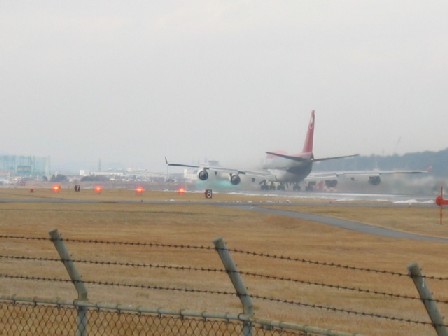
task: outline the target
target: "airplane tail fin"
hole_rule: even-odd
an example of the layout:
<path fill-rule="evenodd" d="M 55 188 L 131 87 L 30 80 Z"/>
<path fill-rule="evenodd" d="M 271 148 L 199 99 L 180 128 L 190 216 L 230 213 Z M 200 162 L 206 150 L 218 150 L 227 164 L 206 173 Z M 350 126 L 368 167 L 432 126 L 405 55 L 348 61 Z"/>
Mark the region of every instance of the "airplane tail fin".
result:
<path fill-rule="evenodd" d="M 303 150 L 304 153 L 312 153 L 313 151 L 313 137 L 314 133 L 315 117 L 315 113 L 314 109 L 311 113 L 311 117 L 309 122 L 306 136 L 304 145 Z"/>

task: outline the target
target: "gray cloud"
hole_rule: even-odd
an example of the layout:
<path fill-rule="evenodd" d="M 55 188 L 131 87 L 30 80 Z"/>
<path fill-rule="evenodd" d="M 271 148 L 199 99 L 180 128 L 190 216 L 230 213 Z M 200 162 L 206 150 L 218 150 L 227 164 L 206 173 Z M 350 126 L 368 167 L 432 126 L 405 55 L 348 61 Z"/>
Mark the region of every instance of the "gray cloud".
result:
<path fill-rule="evenodd" d="M 165 1 L 161 2 L 79 1 L 73 4 L 54 1 L 0 1 L 0 110 L 2 123 L 0 137 L 3 152 L 51 156 L 53 163 L 81 160 L 96 163 L 100 157 L 105 167 L 110 161 L 157 170 L 163 169 L 163 156 L 180 162 L 213 158 L 226 162 L 248 165 L 260 162 L 266 150 L 300 151 L 311 108 L 317 111 L 315 142 L 315 156 L 404 152 L 442 149 L 446 147 L 442 140 L 448 123 L 446 86 L 448 80 L 447 3 L 443 1 L 350 1 L 234 1 Z"/>

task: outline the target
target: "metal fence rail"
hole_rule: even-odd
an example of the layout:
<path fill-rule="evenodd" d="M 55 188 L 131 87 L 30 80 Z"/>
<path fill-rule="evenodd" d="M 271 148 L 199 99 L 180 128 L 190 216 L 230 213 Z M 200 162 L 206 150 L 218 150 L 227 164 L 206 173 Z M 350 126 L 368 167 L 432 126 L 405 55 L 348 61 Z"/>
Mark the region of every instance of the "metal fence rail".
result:
<path fill-rule="evenodd" d="M 85 335 L 95 336 L 110 335 L 156 335 L 164 336 L 175 335 L 242 335 L 244 327 L 249 323 L 251 335 L 271 336 L 310 335 L 348 336 L 353 334 L 338 333 L 328 330 L 312 327 L 272 321 L 267 321 L 252 319 L 242 314 L 212 314 L 204 312 L 182 311 L 173 311 L 130 306 L 98 304 L 94 304 L 86 302 L 76 302 L 9 297 L 0 297 L 0 325 L 1 335 L 7 336 L 30 335 L 36 336 L 45 335 L 79 335 L 84 333 L 77 331 L 77 311 L 81 308 L 87 311 L 89 321 L 84 331 Z"/>
<path fill-rule="evenodd" d="M 42 287 L 42 296 L 71 298 L 66 295 L 72 284 L 78 294 L 75 301 L 18 298 L 13 296 L 0 296 L 0 335 L 72 335 L 81 336 L 104 335 L 310 335 L 353 335 L 355 327 L 363 332 L 381 329 L 371 322 L 381 320 L 391 325 L 390 329 L 399 326 L 401 335 L 407 334 L 402 327 L 405 323 L 412 331 L 435 329 L 438 335 L 447 335 L 443 318 L 435 305 L 448 305 L 446 298 L 435 298 L 427 293 L 421 293 L 421 288 L 428 290 L 426 281 L 448 281 L 448 276 L 424 276 L 420 271 L 407 273 L 362 267 L 238 249 L 229 249 L 222 239 L 214 240 L 214 247 L 129 241 L 115 241 L 72 239 L 64 239 L 53 229 L 49 238 L 0 235 L 0 239 L 27 241 L 26 248 L 14 248 L 1 255 L 0 286 L 9 293 L 17 293 L 22 297 L 32 297 Z M 80 252 L 86 251 L 85 244 L 123 246 L 130 250 L 139 250 L 138 258 L 133 254 L 112 258 L 99 257 L 101 253 L 84 256 Z M 298 323 L 320 323 L 321 328 L 271 321 L 261 320 L 254 315 L 254 302 L 258 310 L 257 316 L 273 316 L 278 319 L 293 315 L 270 314 L 271 310 L 286 307 L 298 313 Z M 147 304 L 149 295 L 145 291 L 171 293 L 175 298 L 166 300 L 156 292 L 149 304 L 161 304 L 178 310 L 149 309 L 122 305 L 92 304 L 89 297 L 95 297 L 95 301 L 109 301 Z M 186 261 L 180 257 L 180 263 L 157 262 L 161 255 L 170 250 L 181 250 L 184 258 L 191 251 L 200 256 L 201 262 L 188 260 L 188 266 L 181 263 Z M 54 244 L 60 258 L 45 252 L 43 256 L 28 253 L 28 243 L 33 241 Z M 274 290 L 280 286 L 286 289 L 292 284 L 314 293 L 317 287 L 322 298 L 318 302 L 304 290 L 298 296 L 293 290 L 287 295 L 279 294 Z M 372 284 L 358 281 L 353 285 L 352 276 L 346 276 L 347 272 L 368 274 L 377 277 Z M 257 265 L 269 262 L 285 272 L 275 273 L 253 269 L 251 265 L 256 260 Z M 290 272 L 284 264 L 305 264 L 312 272 Z M 195 310 L 214 309 L 224 313 L 229 308 L 233 314 L 217 314 L 180 310 L 182 306 Z M 332 323 L 324 319 L 329 315 L 345 333 L 328 330 Z M 407 289 L 410 276 L 418 288 L 419 296 Z M 208 259 L 208 253 L 214 250 L 221 258 L 221 263 Z M 219 296 L 222 300 L 203 304 L 202 298 L 206 295 L 214 299 Z M 231 252 L 243 258 L 242 267 L 237 265 L 232 258 Z M 69 253 L 66 243 L 77 248 L 78 259 Z M 142 247 L 158 250 L 155 255 L 141 252 Z M 359 321 L 346 328 L 342 319 Z M 122 291 L 119 296 L 108 296 L 111 291 Z M 85 279 L 77 269 L 78 266 L 88 274 Z M 176 281 L 181 271 L 181 277 L 192 281 Z M 331 275 L 339 275 L 345 273 L 336 282 Z M 361 323 L 366 320 L 369 326 L 362 328 Z M 355 294 L 362 300 L 350 300 Z M 429 316 L 425 317 L 422 302 Z M 67 273 L 61 271 L 61 261 Z M 326 274 L 323 278 L 312 274 Z M 226 283 L 229 278 L 233 288 Z M 104 277 L 102 269 L 107 269 Z M 323 268 L 330 271 L 322 273 Z"/>

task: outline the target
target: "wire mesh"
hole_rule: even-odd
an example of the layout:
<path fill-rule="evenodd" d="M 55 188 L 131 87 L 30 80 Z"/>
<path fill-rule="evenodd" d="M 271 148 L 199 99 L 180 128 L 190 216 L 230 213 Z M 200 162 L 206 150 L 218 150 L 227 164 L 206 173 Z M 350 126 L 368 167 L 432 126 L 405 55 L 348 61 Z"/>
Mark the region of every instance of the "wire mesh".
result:
<path fill-rule="evenodd" d="M 244 320 L 238 320 L 211 318 L 189 317 L 180 313 L 176 315 L 169 315 L 124 311 L 117 309 L 87 308 L 87 321 L 85 329 L 85 335 L 96 336 L 111 336 L 120 335 L 124 336 L 149 335 L 159 336 L 180 335 L 214 335 L 218 336 L 235 335 L 243 335 L 243 328 Z M 78 335 L 83 333 L 78 331 L 78 312 L 79 306 L 72 306 L 33 302 L 7 302 L 0 302 L 0 330 L 4 336 L 31 335 L 35 336 L 46 335 Z M 318 335 L 307 331 L 291 330 L 249 321 L 251 325 L 251 335 L 258 336 Z"/>

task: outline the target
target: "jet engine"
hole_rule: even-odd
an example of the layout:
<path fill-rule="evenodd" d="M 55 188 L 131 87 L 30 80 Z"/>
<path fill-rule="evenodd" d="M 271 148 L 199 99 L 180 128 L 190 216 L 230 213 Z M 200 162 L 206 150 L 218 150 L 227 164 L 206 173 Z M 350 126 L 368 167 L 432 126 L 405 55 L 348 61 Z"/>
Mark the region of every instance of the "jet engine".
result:
<path fill-rule="evenodd" d="M 198 171 L 198 178 L 203 181 L 207 180 L 208 178 L 208 173 L 206 169 L 205 169 Z"/>
<path fill-rule="evenodd" d="M 236 185 L 240 184 L 241 180 L 240 176 L 237 174 L 230 174 L 230 181 L 232 185 Z"/>
<path fill-rule="evenodd" d="M 375 175 L 373 176 L 369 176 L 369 181 L 368 181 L 370 185 L 379 185 L 381 183 L 381 179 L 379 175 Z"/>

